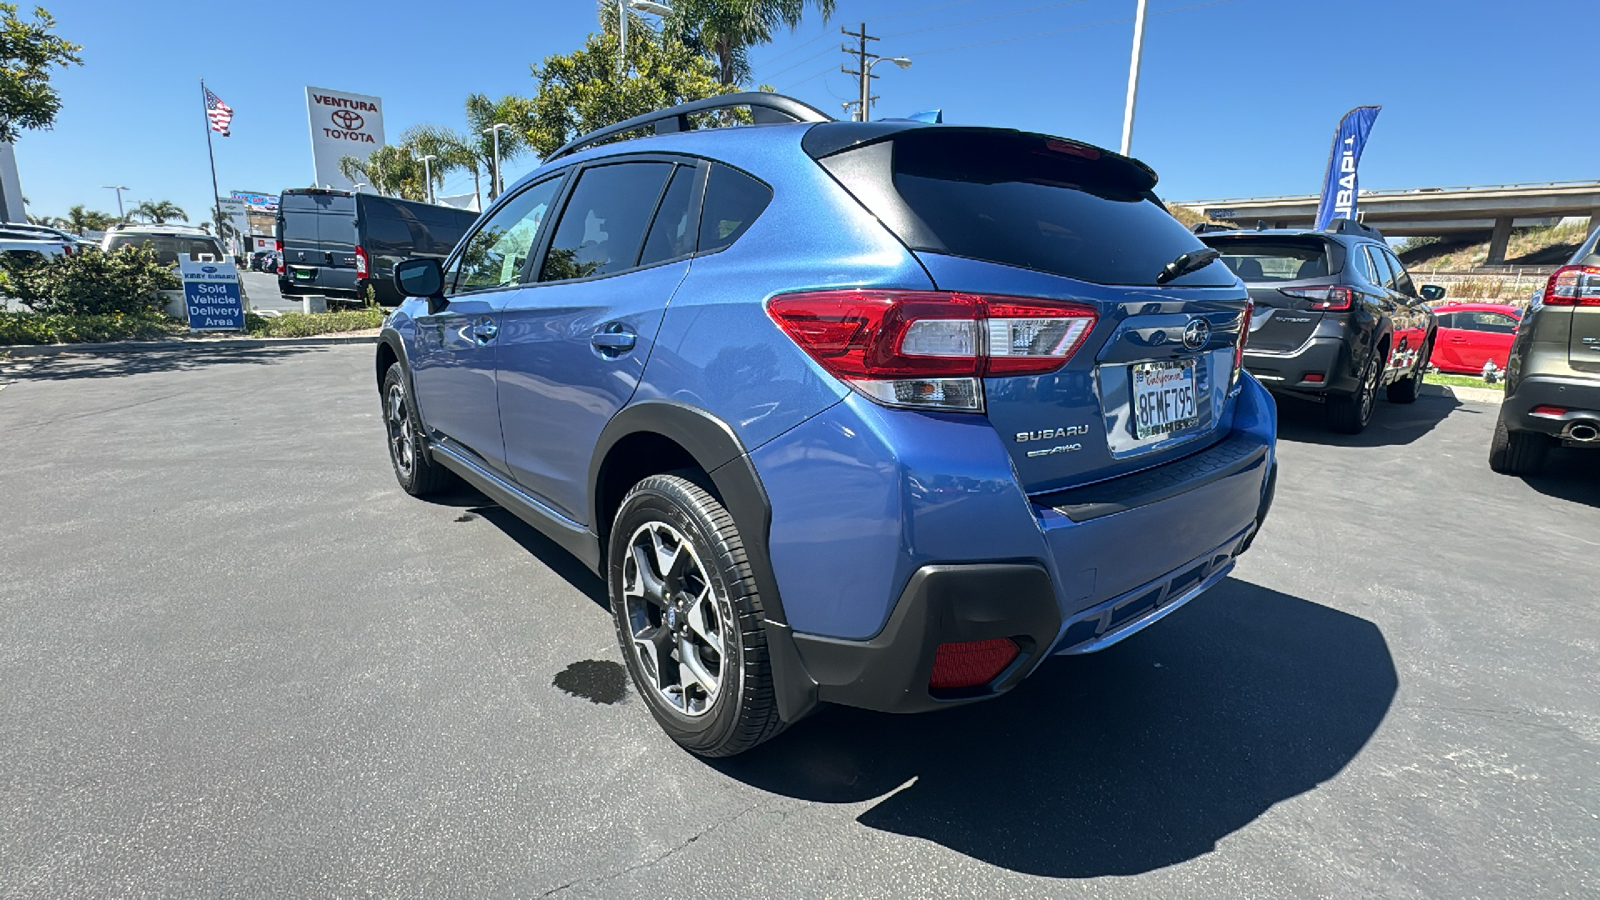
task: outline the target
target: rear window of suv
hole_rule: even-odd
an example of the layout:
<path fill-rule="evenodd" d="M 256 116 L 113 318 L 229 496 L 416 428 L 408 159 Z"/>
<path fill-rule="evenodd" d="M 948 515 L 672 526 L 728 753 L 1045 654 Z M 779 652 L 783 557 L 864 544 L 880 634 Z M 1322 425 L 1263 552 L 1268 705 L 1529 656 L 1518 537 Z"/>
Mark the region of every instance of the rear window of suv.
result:
<path fill-rule="evenodd" d="M 1090 283 L 1151 286 L 1169 261 L 1205 246 L 1160 206 L 1151 190 L 1155 175 L 1141 165 L 1090 146 L 1041 135 L 1006 131 L 929 128 L 908 130 L 892 137 L 892 188 L 910 215 L 873 209 L 914 250 L 933 251 L 1063 275 Z M 890 196 L 878 186 L 883 174 L 866 167 L 823 161 L 869 208 L 883 205 Z M 1211 265 L 1172 281 L 1173 286 L 1231 286 L 1233 275 L 1220 265 Z M 873 150 L 871 145 L 842 153 L 841 157 Z"/>
<path fill-rule="evenodd" d="M 1208 242 L 1222 253 L 1222 262 L 1243 280 L 1249 283 L 1287 281 L 1324 277 L 1330 274 L 1327 247 L 1322 241 L 1314 239 L 1297 241 L 1238 238 L 1219 238 Z"/>

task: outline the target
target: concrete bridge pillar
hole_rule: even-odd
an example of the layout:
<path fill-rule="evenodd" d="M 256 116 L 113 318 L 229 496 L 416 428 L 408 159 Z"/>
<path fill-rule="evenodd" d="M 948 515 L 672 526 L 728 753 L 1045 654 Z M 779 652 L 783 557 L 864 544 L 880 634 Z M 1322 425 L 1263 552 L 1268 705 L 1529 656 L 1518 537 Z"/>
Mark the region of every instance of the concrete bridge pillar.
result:
<path fill-rule="evenodd" d="M 1495 266 L 1504 264 L 1513 221 L 1512 217 L 1500 217 L 1495 220 L 1485 265 Z"/>
<path fill-rule="evenodd" d="M 1600 228 L 1600 209 L 1591 210 L 1587 232 L 1592 234 L 1597 228 Z"/>

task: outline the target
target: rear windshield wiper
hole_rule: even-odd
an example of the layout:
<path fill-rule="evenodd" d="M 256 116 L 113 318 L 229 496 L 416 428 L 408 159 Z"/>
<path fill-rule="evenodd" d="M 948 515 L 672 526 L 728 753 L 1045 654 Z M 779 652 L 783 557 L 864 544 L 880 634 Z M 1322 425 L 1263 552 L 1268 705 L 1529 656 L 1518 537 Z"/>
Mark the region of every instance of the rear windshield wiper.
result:
<path fill-rule="evenodd" d="M 1213 247 L 1182 254 L 1167 264 L 1155 279 L 1157 285 L 1163 285 L 1177 278 L 1205 267 L 1221 257 L 1221 252 Z"/>

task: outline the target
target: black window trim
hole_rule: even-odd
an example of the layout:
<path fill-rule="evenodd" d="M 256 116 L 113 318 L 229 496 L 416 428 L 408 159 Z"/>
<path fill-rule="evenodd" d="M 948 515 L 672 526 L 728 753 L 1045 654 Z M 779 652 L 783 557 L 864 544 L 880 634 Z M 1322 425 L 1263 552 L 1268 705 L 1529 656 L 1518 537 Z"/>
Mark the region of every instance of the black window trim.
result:
<path fill-rule="evenodd" d="M 698 225 L 710 160 L 686 154 L 652 152 L 603 157 L 580 164 L 569 170 L 574 174 L 557 198 L 555 208 L 559 210 L 554 225 L 540 238 L 536 253 L 530 254 L 529 262 L 522 275 L 524 286 L 539 287 L 585 283 L 615 277 L 686 260 L 698 255 L 698 229 L 696 233 L 696 250 L 668 259 L 660 260 L 641 267 L 637 263 L 678 165 L 697 168 L 690 198 L 691 219 Z M 602 274 L 550 281 L 538 281 L 537 277 L 573 193 L 583 174 L 592 169 L 614 165 L 640 162 L 668 163 L 674 165 L 659 193 L 634 258 L 634 265 Z"/>

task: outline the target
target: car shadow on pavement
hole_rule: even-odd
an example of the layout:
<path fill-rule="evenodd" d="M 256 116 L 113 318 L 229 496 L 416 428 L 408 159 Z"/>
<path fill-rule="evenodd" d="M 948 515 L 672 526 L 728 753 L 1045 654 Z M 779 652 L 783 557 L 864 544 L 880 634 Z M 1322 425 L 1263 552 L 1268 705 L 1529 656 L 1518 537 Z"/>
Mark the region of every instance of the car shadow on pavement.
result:
<path fill-rule="evenodd" d="M 1275 805 L 1334 778 L 1359 752 L 1385 717 L 1397 690 L 1397 676 L 1385 639 L 1374 623 L 1294 596 L 1230 579 L 1156 627 L 1096 655 L 1052 660 L 1008 697 L 939 713 L 900 717 L 839 708 L 825 709 L 762 748 L 712 765 L 733 778 L 774 793 L 820 803 L 877 802 L 857 817 L 865 826 L 934 842 L 984 862 L 1027 874 L 1071 878 L 1139 874 L 1201 856 Z"/>
<path fill-rule="evenodd" d="M 427 501 L 437 505 L 461 508 L 465 512 L 455 521 L 466 522 L 473 516 L 480 517 L 499 529 L 551 571 L 581 592 L 609 615 L 610 607 L 606 584 L 577 558 L 533 527 L 496 503 L 475 488 L 465 484 L 458 484 L 454 489 L 442 494 L 426 497 Z"/>
<path fill-rule="evenodd" d="M 1523 481 L 1538 492 L 1552 497 L 1600 509 L 1600 450 L 1555 447 L 1549 453 L 1540 475 L 1523 477 Z"/>
<path fill-rule="evenodd" d="M 272 365 L 301 354 L 325 352 L 331 345 L 302 345 L 289 347 L 240 348 L 206 348 L 202 346 L 128 352 L 70 353 L 48 356 L 7 358 L 0 355 L 0 382 L 55 381 L 110 378 L 151 373 L 189 371 L 221 365 Z"/>
<path fill-rule="evenodd" d="M 1380 399 L 1366 429 L 1359 435 L 1347 435 L 1332 431 L 1326 424 L 1325 405 L 1303 398 L 1274 394 L 1279 414 L 1279 438 L 1293 442 L 1355 447 L 1373 447 L 1411 444 L 1423 437 L 1449 415 L 1495 415 L 1498 409 L 1477 405 L 1469 406 L 1461 403 L 1452 396 L 1424 395 L 1412 404 L 1394 404 Z"/>

